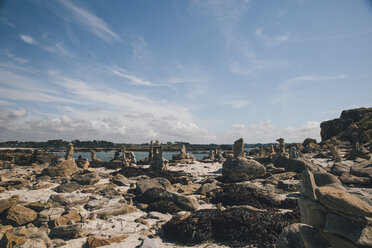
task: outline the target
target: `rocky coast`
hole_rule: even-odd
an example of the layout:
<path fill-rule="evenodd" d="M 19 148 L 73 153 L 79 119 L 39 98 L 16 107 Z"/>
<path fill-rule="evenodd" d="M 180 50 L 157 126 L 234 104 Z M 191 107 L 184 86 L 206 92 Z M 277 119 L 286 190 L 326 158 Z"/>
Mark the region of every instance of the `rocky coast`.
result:
<path fill-rule="evenodd" d="M 285 138 L 279 138 L 275 146 L 258 147 L 248 152 L 244 151 L 244 139 L 236 140 L 231 151 L 212 150 L 204 159 L 198 160 L 183 147 L 170 161 L 163 158 L 163 146 L 158 142 L 151 142 L 148 159 L 137 161 L 133 152 L 123 149 L 118 151 L 110 162 L 99 160 L 93 150 L 91 159 L 73 159 L 74 147 L 69 143 L 64 158 L 44 151 L 0 150 L 0 247 L 31 247 L 35 248 L 56 247 L 140 247 L 144 248 L 167 247 L 279 247 L 372 247 L 372 163 L 371 159 L 372 145 L 372 108 L 343 111 L 340 118 L 321 123 L 322 142 L 309 138 L 298 144 L 285 144 Z"/>

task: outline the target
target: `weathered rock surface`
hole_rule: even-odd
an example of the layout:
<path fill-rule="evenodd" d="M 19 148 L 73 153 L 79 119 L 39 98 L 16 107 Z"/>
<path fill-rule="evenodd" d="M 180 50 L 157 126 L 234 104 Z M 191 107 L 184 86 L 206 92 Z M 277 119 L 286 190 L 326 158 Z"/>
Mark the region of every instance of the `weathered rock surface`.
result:
<path fill-rule="evenodd" d="M 305 248 L 305 245 L 302 239 L 300 232 L 300 226 L 305 224 L 298 223 L 294 223 L 284 228 L 278 238 L 275 244 L 275 248 Z"/>
<path fill-rule="evenodd" d="M 74 181 L 80 184 L 81 185 L 92 185 L 98 182 L 101 178 L 97 173 L 93 172 L 89 173 L 87 173 L 75 175 L 72 179 Z"/>
<path fill-rule="evenodd" d="M 326 219 L 325 232 L 334 233 L 346 238 L 358 245 L 367 246 L 369 247 L 372 246 L 372 226 L 366 226 L 356 223 L 345 218 L 332 213 L 328 213 Z"/>
<path fill-rule="evenodd" d="M 145 191 L 151 188 L 158 188 L 162 189 L 167 190 L 171 189 L 172 187 L 171 183 L 166 179 L 164 178 L 153 178 L 151 179 L 139 180 L 137 183 L 136 191 L 140 194 L 144 193 Z"/>
<path fill-rule="evenodd" d="M 76 164 L 74 159 L 64 160 L 65 159 L 60 159 L 60 160 L 53 164 L 51 164 L 45 169 L 42 172 L 43 175 L 47 175 L 51 177 L 69 177 L 75 173 L 79 171 L 79 169 Z"/>
<path fill-rule="evenodd" d="M 266 170 L 266 168 L 260 163 L 254 160 L 246 159 L 248 158 L 236 157 L 238 158 L 230 159 L 226 160 L 223 164 L 222 171 L 222 176 L 230 180 L 235 182 L 240 181 L 249 180 L 253 178 L 259 177 L 265 174 Z"/>
<path fill-rule="evenodd" d="M 33 222 L 37 217 L 37 213 L 31 209 L 25 207 L 21 205 L 16 205 L 9 208 L 9 209 L 7 213 L 7 220 L 11 222 L 13 225 L 20 226 Z"/>
<path fill-rule="evenodd" d="M 318 200 L 324 205 L 330 209 L 336 211 L 347 214 L 353 216 L 361 216 L 372 217 L 372 206 L 358 198 L 342 190 L 330 187 L 324 186 L 316 189 L 316 195 Z"/>
<path fill-rule="evenodd" d="M 322 122 L 320 126 L 321 128 L 321 137 L 323 142 L 333 137 L 335 137 L 341 140 L 347 140 L 351 142 L 356 142 L 365 143 L 369 142 L 372 138 L 372 128 L 370 122 L 372 114 L 372 108 L 360 108 L 356 109 L 352 109 L 343 111 L 340 118 Z"/>

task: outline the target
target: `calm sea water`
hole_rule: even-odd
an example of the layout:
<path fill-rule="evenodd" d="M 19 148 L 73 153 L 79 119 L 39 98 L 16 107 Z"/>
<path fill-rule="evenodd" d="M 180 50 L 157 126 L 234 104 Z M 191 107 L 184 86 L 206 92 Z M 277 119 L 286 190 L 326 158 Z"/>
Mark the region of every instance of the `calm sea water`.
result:
<path fill-rule="evenodd" d="M 114 152 L 96 152 L 96 157 L 101 160 L 105 162 L 110 161 L 114 156 Z M 76 160 L 81 154 L 81 157 L 90 160 L 91 158 L 91 153 L 89 152 L 76 152 L 72 155 Z M 137 161 L 147 158 L 149 153 L 144 151 L 134 151 Z M 173 154 L 177 154 L 181 152 L 177 152 L 165 151 L 163 153 L 163 157 L 168 160 L 171 160 Z M 206 156 L 208 155 L 206 154 L 196 154 L 192 153 L 195 157 L 197 159 L 201 159 Z M 61 155 L 59 156 L 64 156 L 65 152 L 61 152 L 57 154 Z M 122 155 L 122 154 L 123 153 L 119 154 Z"/>

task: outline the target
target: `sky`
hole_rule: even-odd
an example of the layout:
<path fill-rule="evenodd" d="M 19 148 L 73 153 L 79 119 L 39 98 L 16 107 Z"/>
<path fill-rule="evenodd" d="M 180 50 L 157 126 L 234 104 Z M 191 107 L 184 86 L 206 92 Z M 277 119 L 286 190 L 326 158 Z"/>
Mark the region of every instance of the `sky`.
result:
<path fill-rule="evenodd" d="M 320 141 L 320 122 L 340 116 L 342 110 L 360 107 L 372 107 L 372 1 L 360 0 L 138 0 L 55 0 L 51 1 L 33 0 L 0 1 L 0 140 L 41 141 L 52 139 L 106 140 L 121 143 L 144 143 L 156 139 L 162 142 L 175 142 L 230 144 L 242 137 L 246 143 L 269 143 L 282 136 L 287 142 L 301 142 L 309 136 Z"/>

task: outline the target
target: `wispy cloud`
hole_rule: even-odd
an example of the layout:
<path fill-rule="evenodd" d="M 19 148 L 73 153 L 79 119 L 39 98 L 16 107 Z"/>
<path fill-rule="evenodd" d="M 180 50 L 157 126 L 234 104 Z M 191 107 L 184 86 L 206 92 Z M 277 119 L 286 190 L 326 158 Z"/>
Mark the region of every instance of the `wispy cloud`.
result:
<path fill-rule="evenodd" d="M 52 53 L 63 56 L 72 56 L 72 53 L 70 51 L 66 49 L 62 42 L 56 42 L 56 43 L 42 47 L 42 49 L 43 49 Z"/>
<path fill-rule="evenodd" d="M 114 39 L 115 40 L 120 40 L 120 38 L 110 27 L 106 22 L 92 13 L 87 10 L 77 6 L 67 0 L 61 0 L 60 3 L 64 6 L 73 14 L 75 18 L 79 23 L 87 28 L 91 32 L 100 38 L 108 42 L 110 42 Z"/>
<path fill-rule="evenodd" d="M 110 67 L 109 69 L 116 75 L 126 79 L 129 80 L 130 83 L 134 85 L 147 86 L 156 87 L 161 86 L 165 86 L 162 84 L 155 84 L 147 80 L 144 80 L 138 77 L 128 74 L 129 73 L 125 70 L 121 68 L 117 67 Z"/>
<path fill-rule="evenodd" d="M 9 21 L 9 20 L 4 17 L 1 17 L 0 19 L 0 23 L 2 23 L 9 26 L 13 28 L 15 28 L 15 25 Z"/>
<path fill-rule="evenodd" d="M 264 29 L 262 28 L 258 28 L 257 30 L 256 28 L 255 34 L 256 38 L 265 42 L 265 45 L 270 47 L 279 45 L 280 44 L 290 39 L 290 34 L 288 33 L 283 34 L 275 36 L 270 36 L 266 34 L 263 33 Z"/>
<path fill-rule="evenodd" d="M 347 77 L 347 75 L 345 74 L 338 74 L 340 75 L 323 76 L 325 75 L 313 76 L 301 76 L 290 79 L 284 82 L 279 85 L 279 94 L 273 99 L 273 103 L 275 104 L 279 103 L 283 104 L 287 104 L 290 98 L 291 94 L 291 89 L 294 85 L 306 82 L 314 82 L 331 81 L 339 79 L 343 79 Z"/>
<path fill-rule="evenodd" d="M 31 36 L 27 35 L 21 35 L 19 36 L 25 43 L 30 44 L 35 44 L 36 42 Z"/>

